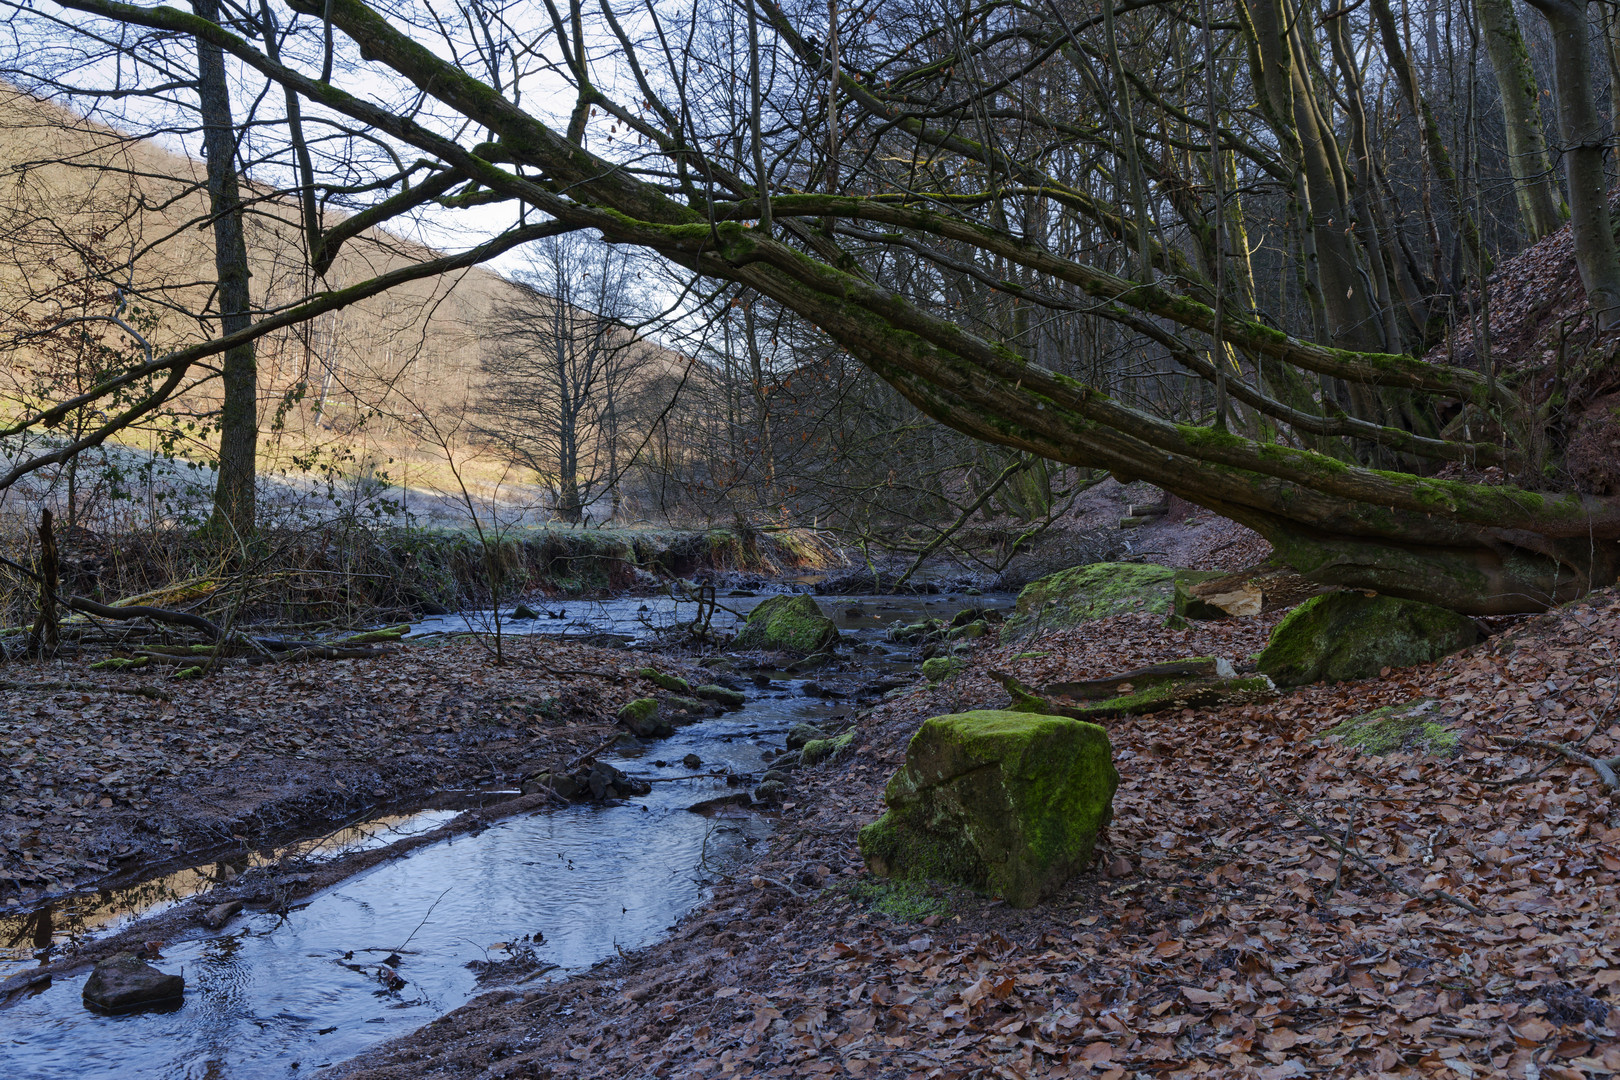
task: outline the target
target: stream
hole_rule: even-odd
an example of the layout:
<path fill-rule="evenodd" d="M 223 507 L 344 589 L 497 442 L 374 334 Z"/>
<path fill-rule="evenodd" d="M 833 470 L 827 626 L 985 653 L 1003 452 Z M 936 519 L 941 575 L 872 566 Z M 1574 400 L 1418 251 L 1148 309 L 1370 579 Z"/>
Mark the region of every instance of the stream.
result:
<path fill-rule="evenodd" d="M 422 1026 L 482 991 L 505 985 L 531 989 L 658 940 L 703 897 L 706 888 L 770 834 L 770 819 L 741 810 L 706 817 L 687 808 L 736 790 L 723 774 L 761 774 L 793 724 L 854 712 L 855 701 L 805 696 L 805 679 L 772 672 L 768 686 L 750 686 L 743 708 L 678 729 L 672 738 L 624 743 L 600 759 L 652 784 L 652 794 L 615 805 L 581 804 L 500 820 L 484 830 L 432 844 L 358 873 L 278 914 L 247 910 L 219 933 L 162 944 L 158 968 L 186 976 L 186 998 L 176 1009 L 107 1016 L 87 1010 L 79 997 L 89 970 L 55 978 L 49 986 L 0 1010 L 0 1053 L 8 1079 L 119 1077 L 251 1080 L 306 1075 Z M 389 815 L 267 852 L 182 870 L 135 885 L 59 903 L 43 934 L 65 941 L 119 931 L 255 864 L 326 858 L 385 844 L 444 824 L 456 810 L 426 809 Z M 1011 597 L 943 595 L 819 597 L 821 608 L 838 622 L 859 670 L 815 674 L 820 684 L 837 690 L 914 667 L 910 648 L 887 644 L 883 634 L 893 623 L 950 615 L 965 606 L 1007 607 Z M 540 619 L 505 621 L 503 632 L 642 638 L 684 615 L 668 597 L 534 604 Z M 35 962 L 27 919 L 0 920 L 0 979 Z M 473 967 L 516 958 L 554 966 L 480 983 Z M 485 614 L 427 619 L 413 633 L 483 630 Z M 743 614 L 765 597 L 722 595 L 718 602 Z M 712 624 L 725 630 L 737 617 L 722 608 Z M 680 763 L 690 753 L 702 760 L 696 769 Z"/>

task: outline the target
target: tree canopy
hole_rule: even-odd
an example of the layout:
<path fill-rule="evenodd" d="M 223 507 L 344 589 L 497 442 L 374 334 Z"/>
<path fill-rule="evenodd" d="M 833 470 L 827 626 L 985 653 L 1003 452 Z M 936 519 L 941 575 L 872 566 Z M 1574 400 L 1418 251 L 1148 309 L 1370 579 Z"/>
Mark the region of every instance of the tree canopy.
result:
<path fill-rule="evenodd" d="M 477 262 L 544 236 L 591 230 L 807 322 L 937 420 L 982 441 L 1151 483 L 1254 528 L 1307 577 L 1487 613 L 1537 609 L 1615 580 L 1620 568 L 1620 496 L 1571 472 L 1565 451 L 1589 407 L 1620 386 L 1608 333 L 1620 313 L 1620 266 L 1607 204 L 1601 95 L 1613 28 L 1590 25 L 1584 0 L 1539 0 L 1523 25 L 1509 0 L 1395 11 L 1386 0 L 1331 7 L 1306 0 L 1074 0 L 796 5 L 770 0 L 468 2 L 453 17 L 424 3 L 309 0 L 184 10 L 103 0 L 12 5 L 10 67 L 31 91 L 102 103 L 190 92 L 168 59 L 172 42 L 209 42 L 227 58 L 248 111 L 237 150 L 266 197 L 297 201 L 306 217 L 310 288 L 294 302 L 258 306 L 246 326 L 146 358 L 95 388 L 21 418 L 9 432 L 55 422 L 137 385 L 147 394 L 47 458 L 108 436 L 124 415 L 161 399 L 188 364 L 407 279 Z M 1496 258 L 1559 227 L 1566 205 L 1589 312 L 1560 337 L 1556 355 L 1492 352 L 1489 272 Z M 425 208 L 476 223 L 488 238 L 454 253 L 337 290 L 319 278 L 348 236 Z M 1565 196 L 1553 186 L 1533 49 L 1551 55 Z"/>

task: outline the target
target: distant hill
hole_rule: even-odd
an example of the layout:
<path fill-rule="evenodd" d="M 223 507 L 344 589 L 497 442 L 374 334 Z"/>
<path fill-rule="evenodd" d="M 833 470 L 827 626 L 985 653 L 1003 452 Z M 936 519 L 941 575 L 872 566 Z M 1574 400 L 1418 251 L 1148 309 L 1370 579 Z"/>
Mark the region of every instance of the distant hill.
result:
<path fill-rule="evenodd" d="M 37 396 L 40 377 L 53 368 L 72 382 L 77 358 L 58 344 L 56 353 L 19 335 L 72 315 L 107 315 L 116 308 L 118 287 L 155 323 L 149 335 L 160 350 L 202 338 L 204 331 L 192 314 L 206 306 L 212 290 L 213 250 L 202 164 L 13 89 L 0 87 L 0 396 L 7 414 Z M 490 270 L 474 269 L 412 283 L 258 341 L 262 470 L 302 468 L 323 454 L 382 461 L 393 457 L 392 474 L 442 474 L 443 450 L 422 444 L 419 433 L 428 419 L 456 445 L 464 445 L 480 381 L 478 328 L 488 312 L 514 287 Z M 261 198 L 246 222 L 255 303 L 272 305 L 296 299 L 310 287 L 296 208 L 281 199 Z M 435 256 L 429 248 L 379 230 L 369 230 L 344 244 L 323 287 L 345 286 Z M 211 367 L 181 397 L 185 407 L 206 412 L 218 397 Z M 662 371 L 673 371 L 681 359 L 649 343 Z M 474 477 L 489 480 L 501 468 L 488 465 Z"/>

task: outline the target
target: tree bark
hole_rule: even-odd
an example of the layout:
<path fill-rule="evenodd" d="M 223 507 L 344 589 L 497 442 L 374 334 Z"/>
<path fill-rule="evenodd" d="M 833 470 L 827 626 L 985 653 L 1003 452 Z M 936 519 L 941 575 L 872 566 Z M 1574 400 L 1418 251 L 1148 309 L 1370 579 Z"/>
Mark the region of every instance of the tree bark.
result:
<path fill-rule="evenodd" d="M 1543 134 L 1538 85 L 1513 7 L 1512 0 L 1474 0 L 1500 96 L 1510 168 L 1514 180 L 1516 200 L 1528 240 L 1533 242 L 1561 227 L 1564 216 L 1554 189 L 1554 175 Z"/>
<path fill-rule="evenodd" d="M 1567 186 L 1577 266 L 1596 323 L 1606 329 L 1620 325 L 1620 258 L 1609 211 L 1604 157 L 1608 128 L 1597 108 L 1594 91 L 1586 0 L 1526 0 L 1546 17 L 1554 38 L 1555 81 L 1559 99 L 1560 136 L 1564 145 Z"/>
<path fill-rule="evenodd" d="M 236 166 L 236 137 L 222 50 L 216 44 L 197 38 L 198 89 L 206 159 L 207 183 L 214 234 L 217 298 L 222 334 L 232 334 L 247 329 L 251 322 L 249 271 Z M 257 379 L 255 346 L 250 342 L 229 349 L 223 355 L 219 464 L 210 529 L 242 538 L 254 533 L 257 424 Z M 197 15 L 214 23 L 218 20 L 218 0 L 192 0 Z"/>

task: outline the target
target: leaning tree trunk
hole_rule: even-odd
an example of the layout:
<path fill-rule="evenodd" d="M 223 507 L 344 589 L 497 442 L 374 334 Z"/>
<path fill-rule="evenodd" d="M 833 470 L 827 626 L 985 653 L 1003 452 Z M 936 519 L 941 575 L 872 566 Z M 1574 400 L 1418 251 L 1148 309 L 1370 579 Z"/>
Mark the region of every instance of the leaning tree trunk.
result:
<path fill-rule="evenodd" d="M 236 167 L 235 133 L 223 56 L 220 46 L 198 39 L 198 88 L 204 132 L 208 193 L 214 233 L 218 304 L 222 334 L 228 335 L 247 329 L 251 321 L 248 264 Z M 210 529 L 241 538 L 254 531 L 257 423 L 256 356 L 253 344 L 247 343 L 225 351 L 222 367 L 223 404 L 221 409 L 219 467 Z M 218 0 L 192 0 L 197 15 L 212 22 L 218 21 Z"/>
<path fill-rule="evenodd" d="M 701 273 L 752 289 L 807 319 L 933 418 L 974 437 L 1066 463 L 1148 481 L 1262 532 L 1286 560 L 1315 579 L 1430 600 L 1473 614 L 1534 610 L 1613 582 L 1620 567 L 1620 497 L 1546 491 L 1374 470 L 1275 442 L 1173 422 L 1075 378 L 1040 367 L 1009 342 L 987 338 L 926 297 L 911 298 L 860 273 L 859 260 L 832 241 L 790 244 L 751 226 L 760 211 L 755 200 L 735 200 L 705 212 L 570 141 L 469 74 L 420 45 L 363 0 L 288 0 L 299 11 L 324 13 L 355 42 L 361 56 L 386 66 L 494 137 L 508 170 L 401 118 L 293 72 L 275 72 L 323 105 L 361 117 L 462 168 L 492 191 L 535 207 L 568 227 L 596 229 L 607 241 L 643 247 Z M 1450 441 L 1351 418 L 1264 407 L 1305 429 L 1478 466 L 1523 464 L 1514 458 L 1537 422 L 1530 406 L 1502 381 L 1468 368 L 1395 354 L 1350 351 L 1303 341 L 1235 310 L 1221 316 L 1222 337 L 1270 363 L 1290 364 L 1309 375 L 1456 404 L 1481 421 L 1485 434 Z M 771 199 L 776 222 L 849 219 L 1001 257 L 1102 302 L 1095 309 L 1170 349 L 1182 349 L 1157 320 L 1206 335 L 1214 331 L 1214 311 L 1170 280 L 1133 282 L 951 209 L 867 196 L 784 191 Z M 779 34 L 803 57 L 817 56 L 774 0 L 755 0 Z M 192 27 L 169 8 L 130 6 L 123 17 L 163 28 Z M 841 86 L 873 113 L 900 109 L 850 74 Z M 220 32 L 216 39 L 243 55 L 251 47 Z M 1247 0 L 1257 8 L 1280 8 L 1282 0 Z"/>
<path fill-rule="evenodd" d="M 1554 189 L 1554 175 L 1542 130 L 1539 89 L 1511 0 L 1474 0 L 1500 95 L 1509 161 L 1519 212 L 1529 241 L 1537 240 L 1561 227 L 1564 217 Z"/>
<path fill-rule="evenodd" d="M 1560 135 L 1565 147 L 1565 167 L 1577 266 L 1595 321 L 1605 329 L 1620 325 L 1620 252 L 1616 245 L 1608 203 L 1605 159 L 1608 128 L 1596 106 L 1586 0 L 1528 0 L 1547 20 L 1554 37 L 1555 80 L 1558 94 Z"/>

